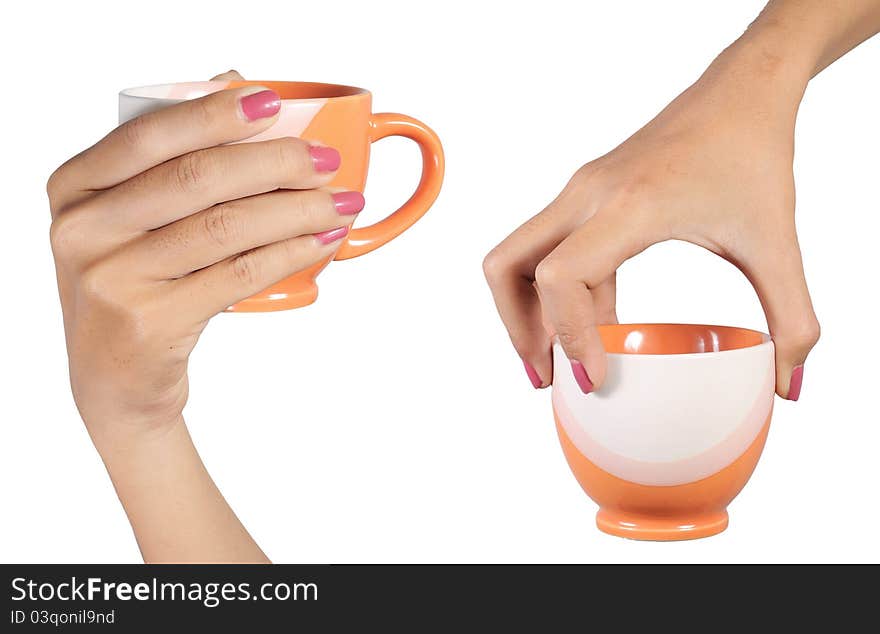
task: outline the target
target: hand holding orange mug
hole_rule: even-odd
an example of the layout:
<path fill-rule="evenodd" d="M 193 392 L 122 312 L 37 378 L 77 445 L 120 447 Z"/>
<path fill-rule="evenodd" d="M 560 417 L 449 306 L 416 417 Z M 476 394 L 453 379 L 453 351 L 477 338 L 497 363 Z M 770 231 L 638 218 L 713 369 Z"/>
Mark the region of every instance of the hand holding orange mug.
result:
<path fill-rule="evenodd" d="M 441 144 L 435 133 L 424 124 L 404 114 L 372 114 L 370 92 L 354 87 L 319 83 L 227 80 L 150 86 L 124 90 L 120 95 L 120 122 L 189 99 L 222 90 L 253 86 L 265 87 L 281 98 L 279 111 L 271 127 L 246 140 L 256 142 L 285 137 L 301 138 L 320 147 L 328 147 L 338 151 L 341 162 L 331 161 L 335 173 L 327 185 L 361 193 L 366 183 L 371 143 L 386 137 L 397 135 L 413 139 L 420 146 L 423 162 L 422 177 L 415 193 L 402 207 L 383 220 L 367 227 L 352 229 L 342 242 L 334 259 L 348 259 L 370 252 L 404 232 L 428 210 L 439 193 L 444 173 L 444 158 Z M 330 262 L 329 258 L 279 282 L 230 308 L 234 311 L 265 311 L 295 308 L 312 303 L 317 297 L 316 275 Z"/>
<path fill-rule="evenodd" d="M 267 310 L 305 305 L 315 298 L 314 276 L 334 257 L 352 257 L 376 248 L 402 232 L 422 215 L 437 195 L 443 170 L 442 152 L 434 134 L 420 124 L 399 115 L 370 115 L 369 92 L 319 84 L 274 84 L 270 87 L 240 82 L 226 91 L 227 81 L 187 85 L 188 98 L 170 105 L 133 92 L 122 100 L 124 124 L 56 170 L 47 186 L 53 218 L 51 237 L 64 316 L 74 397 L 96 445 L 118 445 L 181 420 L 180 415 L 188 394 L 187 358 L 210 317 L 226 309 Z M 365 203 L 360 192 L 365 182 L 370 142 L 387 134 L 412 135 L 422 146 L 426 167 L 419 190 L 401 210 L 371 228 L 348 230 Z M 131 119 L 136 101 L 144 112 Z M 302 100 L 284 101 L 283 96 L 309 96 Z M 311 136 L 315 143 L 296 137 L 301 132 Z"/>

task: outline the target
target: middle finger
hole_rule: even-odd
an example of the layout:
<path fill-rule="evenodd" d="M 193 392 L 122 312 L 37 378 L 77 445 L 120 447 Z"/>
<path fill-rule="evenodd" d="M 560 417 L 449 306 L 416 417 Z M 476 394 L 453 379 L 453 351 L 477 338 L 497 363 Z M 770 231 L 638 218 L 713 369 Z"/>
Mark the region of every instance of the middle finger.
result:
<path fill-rule="evenodd" d="M 281 189 L 310 189 L 327 185 L 340 165 L 340 156 L 334 148 L 311 145 L 302 139 L 286 137 L 265 141 L 227 145 L 196 151 L 168 161 L 95 196 L 91 201 L 100 217 L 100 225 L 120 231 L 136 233 L 158 228 L 218 203 Z"/>

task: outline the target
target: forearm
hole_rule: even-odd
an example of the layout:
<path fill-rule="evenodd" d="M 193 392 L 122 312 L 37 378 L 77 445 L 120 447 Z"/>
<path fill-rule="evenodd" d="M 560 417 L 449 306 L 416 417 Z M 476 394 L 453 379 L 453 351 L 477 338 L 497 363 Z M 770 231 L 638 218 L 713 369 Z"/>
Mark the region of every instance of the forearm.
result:
<path fill-rule="evenodd" d="M 728 55 L 748 56 L 764 68 L 783 68 L 786 74 L 782 79 L 805 85 L 813 77 L 842 56 L 880 31 L 880 0 L 771 0 L 742 36 L 722 54 L 721 59 Z"/>
<path fill-rule="evenodd" d="M 715 59 L 698 83 L 703 100 L 722 102 L 729 111 L 747 109 L 754 120 L 782 126 L 788 131 L 793 129 L 796 113 L 808 83 L 815 75 L 862 42 L 880 31 L 880 0 L 771 0 L 747 30 Z"/>
<path fill-rule="evenodd" d="M 880 31 L 880 0 L 771 0 L 743 37 L 753 34 L 769 35 L 778 42 L 778 46 L 793 56 L 801 58 L 809 68 L 810 76 L 814 76 L 845 54 Z"/>
<path fill-rule="evenodd" d="M 245 529 L 225 500 L 205 468 L 190 437 L 184 421 L 181 417 L 166 433 L 134 442 L 106 439 L 96 443 L 132 526 L 145 562 L 268 562 L 266 557 Z"/>

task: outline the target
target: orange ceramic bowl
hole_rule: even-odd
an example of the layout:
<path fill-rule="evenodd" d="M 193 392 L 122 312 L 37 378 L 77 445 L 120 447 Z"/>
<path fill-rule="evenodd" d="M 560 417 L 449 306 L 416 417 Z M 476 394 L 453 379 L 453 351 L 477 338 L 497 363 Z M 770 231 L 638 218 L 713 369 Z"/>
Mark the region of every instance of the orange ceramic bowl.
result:
<path fill-rule="evenodd" d="M 606 382 L 595 392 L 584 396 L 576 384 L 569 363 L 557 342 L 554 346 L 553 405 L 558 435 L 568 464 L 584 491 L 598 504 L 597 526 L 606 533 L 635 539 L 668 541 L 703 537 L 722 532 L 728 525 L 727 506 L 746 484 L 759 460 L 768 432 L 774 398 L 774 347 L 768 335 L 741 328 L 680 324 L 601 325 L 600 332 L 609 358 Z"/>

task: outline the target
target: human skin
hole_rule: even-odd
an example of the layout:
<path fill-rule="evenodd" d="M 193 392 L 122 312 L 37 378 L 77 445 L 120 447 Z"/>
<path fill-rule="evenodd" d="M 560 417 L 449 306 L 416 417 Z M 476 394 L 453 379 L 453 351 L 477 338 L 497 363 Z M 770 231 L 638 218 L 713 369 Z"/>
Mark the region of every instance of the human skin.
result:
<path fill-rule="evenodd" d="M 303 142 L 290 140 L 217 147 L 256 134 L 274 123 L 274 114 L 249 120 L 239 98 L 255 91 L 249 88 L 176 106 L 125 125 L 56 170 L 47 186 L 53 218 L 51 236 L 66 331 L 72 388 L 78 409 L 112 479 L 146 561 L 267 561 L 209 477 L 189 436 L 182 414 L 188 393 L 187 358 L 206 323 L 215 313 L 288 275 L 332 255 L 342 235 L 322 233 L 348 226 L 356 216 L 336 206 L 325 187 L 334 173 L 315 169 L 329 160 L 327 150 L 318 161 Z M 554 203 L 498 247 L 486 259 L 486 273 L 515 346 L 542 387 L 551 382 L 550 348 L 534 283 L 537 277 L 548 321 L 559 334 L 569 357 L 584 364 L 584 376 L 598 386 L 604 376 L 604 355 L 593 324 L 614 320 L 614 270 L 620 261 L 659 240 L 676 237 L 704 245 L 741 266 L 759 290 L 778 349 L 778 392 L 788 395 L 792 367 L 804 359 L 819 333 L 803 278 L 793 221 L 792 137 L 797 105 L 809 78 L 880 28 L 878 2 L 804 2 L 772 2 L 743 38 L 724 52 L 697 83 L 621 147 L 582 169 Z M 766 275 L 770 264 L 783 267 L 778 275 Z M 758 221 L 766 233 L 752 230 Z"/>
<path fill-rule="evenodd" d="M 182 414 L 188 395 L 187 360 L 203 329 L 213 315 L 275 282 L 333 255 L 364 202 L 360 193 L 325 190 L 341 160 L 337 151 L 292 138 L 228 145 L 268 129 L 278 119 L 279 95 L 256 86 L 216 93 L 126 122 L 93 146 L 67 161 L 51 175 L 47 187 L 52 215 L 51 237 L 66 335 L 72 391 L 84 423 L 107 468 L 146 562 L 263 562 L 268 561 L 223 498 L 205 468 L 189 436 Z M 233 71 L 221 78 L 239 77 Z"/>
<path fill-rule="evenodd" d="M 580 168 L 557 198 L 487 254 L 483 268 L 502 320 L 535 388 L 547 387 L 552 381 L 551 333 L 557 335 L 577 381 L 586 394 L 600 387 L 606 376 L 605 354 L 596 325 L 617 322 L 615 270 L 625 261 L 658 242 L 677 238 L 703 247 L 735 264 L 755 286 L 776 348 L 776 393 L 793 401 L 799 398 L 805 358 L 819 339 L 820 330 L 807 287 L 795 227 L 794 134 L 797 111 L 809 80 L 838 58 L 880 30 L 880 0 L 781 0 L 770 2 L 742 36 L 716 58 L 701 77 L 642 128 L 615 149 Z"/>

